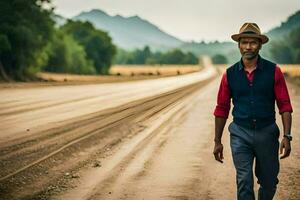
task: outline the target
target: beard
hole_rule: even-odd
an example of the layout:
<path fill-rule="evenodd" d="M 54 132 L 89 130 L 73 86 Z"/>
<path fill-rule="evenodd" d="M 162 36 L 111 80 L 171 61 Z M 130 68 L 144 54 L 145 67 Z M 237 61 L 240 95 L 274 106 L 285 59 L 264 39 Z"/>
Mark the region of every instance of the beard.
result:
<path fill-rule="evenodd" d="M 247 52 L 243 52 L 242 54 L 243 58 L 245 58 L 247 60 L 252 60 L 256 58 L 258 54 L 258 52 L 256 51 L 249 51 Z"/>

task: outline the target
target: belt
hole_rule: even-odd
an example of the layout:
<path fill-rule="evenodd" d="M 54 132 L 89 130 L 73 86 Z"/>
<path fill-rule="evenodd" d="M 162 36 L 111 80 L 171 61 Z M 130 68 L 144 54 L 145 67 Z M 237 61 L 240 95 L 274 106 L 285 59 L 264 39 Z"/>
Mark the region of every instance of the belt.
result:
<path fill-rule="evenodd" d="M 233 121 L 237 124 L 243 127 L 251 129 L 259 129 L 267 126 L 275 122 L 275 119 L 271 117 L 272 118 L 266 118 L 262 119 L 252 118 L 243 119 L 239 118 L 234 118 Z"/>

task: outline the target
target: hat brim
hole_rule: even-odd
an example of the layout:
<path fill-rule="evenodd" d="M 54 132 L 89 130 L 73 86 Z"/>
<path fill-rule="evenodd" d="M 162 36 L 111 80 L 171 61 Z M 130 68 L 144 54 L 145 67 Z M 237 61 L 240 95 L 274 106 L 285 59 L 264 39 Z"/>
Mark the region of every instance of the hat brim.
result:
<path fill-rule="evenodd" d="M 239 42 L 240 38 L 244 37 L 257 38 L 261 40 L 262 42 L 262 44 L 264 44 L 268 42 L 269 40 L 269 38 L 265 35 L 250 34 L 244 33 L 240 33 L 242 34 L 235 34 L 230 37 L 234 40 L 234 41 Z"/>

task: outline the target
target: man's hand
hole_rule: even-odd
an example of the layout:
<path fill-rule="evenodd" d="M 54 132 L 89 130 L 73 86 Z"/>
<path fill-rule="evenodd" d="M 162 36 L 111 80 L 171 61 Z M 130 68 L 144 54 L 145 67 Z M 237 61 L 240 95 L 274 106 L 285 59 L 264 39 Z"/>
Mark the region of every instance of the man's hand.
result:
<path fill-rule="evenodd" d="M 215 160 L 220 161 L 218 162 L 223 163 L 222 159 L 223 160 L 224 159 L 223 154 L 223 147 L 222 143 L 215 143 L 214 149 L 213 153 L 215 157 Z"/>
<path fill-rule="evenodd" d="M 280 147 L 280 154 L 282 154 L 282 153 L 284 154 L 280 157 L 280 159 L 283 159 L 289 156 L 291 151 L 291 145 L 289 140 L 287 139 L 289 138 L 284 137 L 281 142 Z M 283 148 L 284 149 L 284 153 L 283 152 Z"/>

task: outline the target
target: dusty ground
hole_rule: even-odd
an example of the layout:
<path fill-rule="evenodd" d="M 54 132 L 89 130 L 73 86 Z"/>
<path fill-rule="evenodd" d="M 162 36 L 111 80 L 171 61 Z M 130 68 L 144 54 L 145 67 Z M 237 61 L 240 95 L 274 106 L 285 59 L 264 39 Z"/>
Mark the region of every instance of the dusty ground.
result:
<path fill-rule="evenodd" d="M 87 168 L 81 172 L 82 179 L 74 184 L 75 188 L 61 194 L 52 196 L 51 199 L 167 199 L 174 199 L 178 200 L 189 199 L 201 199 L 230 200 L 235 199 L 235 174 L 233 166 L 229 147 L 227 125 L 224 133 L 225 159 L 224 164 L 220 164 L 215 161 L 212 155 L 213 127 L 213 122 L 212 111 L 214 107 L 215 95 L 218 79 L 201 89 L 186 101 L 189 103 L 184 110 L 173 117 L 166 127 L 158 130 L 150 141 L 143 141 L 135 148 L 128 150 L 128 146 L 133 146 L 136 141 L 130 140 L 122 145 L 109 157 L 101 160 L 102 167 L 98 168 Z M 288 159 L 281 161 L 280 183 L 278 189 L 275 199 L 279 200 L 284 199 L 299 199 L 300 179 L 299 163 L 300 159 L 299 139 L 297 136 L 299 133 L 299 123 L 297 124 L 299 117 L 299 94 L 295 87 L 291 85 L 289 85 L 294 104 L 294 121 L 293 132 L 295 136 L 293 143 L 293 155 Z"/>
<path fill-rule="evenodd" d="M 172 76 L 176 76 L 190 73 L 199 71 L 204 68 L 199 65 L 142 65 L 144 66 L 138 65 L 117 65 L 111 67 L 110 71 L 110 75 L 81 75 L 58 73 L 51 73 L 45 72 L 37 73 L 36 78 L 40 81 L 32 82 L 0 82 L 0 89 L 7 88 L 30 88 L 34 87 L 57 86 L 74 85 L 108 83 L 113 83 L 134 81 L 143 80 L 156 79 L 168 77 Z"/>
<path fill-rule="evenodd" d="M 85 85 L 89 84 L 91 85 L 95 84 L 112 83 L 118 83 L 143 80 L 147 80 L 163 78 L 171 76 L 175 76 L 173 75 L 160 75 L 158 76 L 140 75 L 132 77 L 130 76 L 120 76 L 114 75 L 104 76 L 95 76 L 73 75 L 57 74 L 47 73 L 43 73 L 40 75 L 41 80 L 40 81 L 32 82 L 0 82 L 0 89 L 10 89 L 29 88 L 33 88 L 51 86 L 81 85 Z"/>
<path fill-rule="evenodd" d="M 212 153 L 214 122 L 213 113 L 220 76 L 211 82 L 202 82 L 170 92 L 163 92 L 159 91 L 154 95 L 146 97 L 136 96 L 136 100 L 127 102 L 121 101 L 118 106 L 100 110 L 94 113 L 89 112 L 96 108 L 87 106 L 100 101 L 95 97 L 89 96 L 86 90 L 78 100 L 74 108 L 74 101 L 59 100 L 59 96 L 67 93 L 73 96 L 77 94 L 70 88 L 63 90 L 61 94 L 53 93 L 49 90 L 44 91 L 54 97 L 48 101 L 35 95 L 40 92 L 33 88 L 28 95 L 35 97 L 34 107 L 27 107 L 34 104 L 26 98 L 26 94 L 16 90 L 14 94 L 20 97 L 19 101 L 14 101 L 14 96 L 7 96 L 7 102 L 2 100 L 0 118 L 2 131 L 0 135 L 1 140 L 0 145 L 0 199 L 132 199 L 159 199 L 166 200 L 170 199 L 183 200 L 188 199 L 219 200 L 230 200 L 235 199 L 235 176 L 228 143 L 228 132 L 226 126 L 223 140 L 225 148 L 225 164 L 216 163 Z M 294 108 L 293 141 L 292 157 L 281 161 L 280 182 L 275 200 L 288 199 L 299 199 L 300 193 L 300 142 L 299 137 L 300 123 L 300 89 L 293 85 L 289 85 Z M 45 110 L 50 115 L 61 110 L 65 115 L 56 116 L 59 122 L 46 120 Z M 80 114 L 76 117 L 66 118 L 67 114 L 75 117 L 76 107 L 86 111 L 85 115 Z M 96 90 L 90 89 L 95 96 L 100 95 L 94 92 L 100 89 L 94 86 Z M 117 102 L 102 101 L 101 105 Z M 46 121 L 49 128 L 42 128 Z M 3 94 L 10 94 L 8 89 L 1 92 L 8 92 Z M 164 85 L 160 83 L 156 91 Z M 29 120 L 32 128 L 27 128 Z M 131 93 L 132 99 L 137 93 Z M 278 116 L 276 122 L 281 123 Z M 121 100 L 122 95 L 116 98 Z"/>
<path fill-rule="evenodd" d="M 156 131 L 155 136 L 148 141 L 143 141 L 135 148 L 121 157 L 124 152 L 135 140 L 129 141 L 122 146 L 108 159 L 102 161 L 103 167 L 99 169 L 88 169 L 82 173 L 82 181 L 72 190 L 63 194 L 53 197 L 53 199 L 179 199 L 234 199 L 235 193 L 227 191 L 234 191 L 234 172 L 232 167 L 230 155 L 227 148 L 225 153 L 226 161 L 223 166 L 214 161 L 212 154 L 213 120 L 212 114 L 213 104 L 215 98 L 211 93 L 216 91 L 216 80 L 184 101 L 185 106 L 184 109 L 174 115 L 166 126 Z M 111 160 L 118 160 L 118 163 Z"/>
<path fill-rule="evenodd" d="M 184 74 L 199 71 L 202 67 L 199 65 L 190 65 L 187 64 L 183 65 L 142 65 L 144 66 L 138 65 L 114 65 L 114 66 L 110 68 L 110 74 L 117 74 L 130 76 L 143 75 L 154 75 L 162 76 L 162 75 L 166 76 Z"/>
<path fill-rule="evenodd" d="M 62 183 L 70 178 L 78 177 L 75 175 L 69 176 L 71 172 L 83 166 L 96 162 L 96 155 L 106 156 L 111 149 L 123 140 L 138 133 L 146 127 L 146 123 L 179 100 L 200 87 L 207 82 L 206 78 L 213 75 L 213 70 L 209 69 L 204 73 L 199 73 L 174 77 L 158 80 L 147 80 L 136 82 L 108 84 L 102 84 L 54 87 L 23 88 L 5 89 L 0 90 L 0 119 L 1 123 L 0 146 L 0 194 L 2 199 L 28 199 L 44 197 L 48 197 L 47 192 L 57 188 L 61 191 L 64 187 Z"/>

